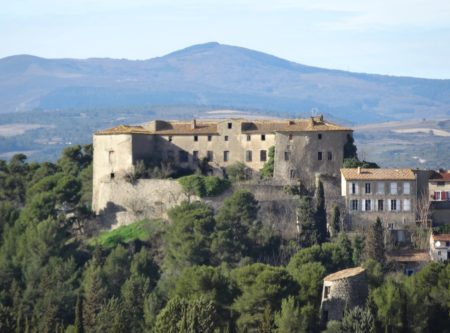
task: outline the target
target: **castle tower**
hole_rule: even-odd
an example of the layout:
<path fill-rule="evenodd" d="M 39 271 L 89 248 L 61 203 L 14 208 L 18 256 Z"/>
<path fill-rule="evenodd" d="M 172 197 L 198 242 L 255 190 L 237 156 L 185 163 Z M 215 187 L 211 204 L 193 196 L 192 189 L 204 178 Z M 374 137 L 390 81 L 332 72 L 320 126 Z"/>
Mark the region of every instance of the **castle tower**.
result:
<path fill-rule="evenodd" d="M 321 314 L 324 321 L 326 322 L 330 320 L 341 320 L 346 309 L 349 310 L 357 306 L 364 307 L 368 294 L 368 284 L 365 269 L 361 267 L 354 267 L 356 268 L 345 269 L 329 275 L 324 278 L 324 282 L 321 305 Z"/>

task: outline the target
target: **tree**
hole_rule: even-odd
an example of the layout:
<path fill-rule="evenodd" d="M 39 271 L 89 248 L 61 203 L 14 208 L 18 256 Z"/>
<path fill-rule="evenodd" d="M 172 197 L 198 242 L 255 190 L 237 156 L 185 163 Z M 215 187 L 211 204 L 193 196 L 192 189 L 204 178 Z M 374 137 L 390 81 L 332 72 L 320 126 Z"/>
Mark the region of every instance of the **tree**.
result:
<path fill-rule="evenodd" d="M 86 270 L 83 282 L 84 295 L 83 308 L 83 320 L 84 326 L 87 331 L 93 330 L 97 324 L 97 316 L 100 311 L 107 300 L 107 289 L 106 284 L 104 281 L 104 277 L 101 271 L 101 268 L 97 266 L 95 262 L 90 262 Z"/>
<path fill-rule="evenodd" d="M 327 215 L 325 205 L 325 201 L 323 184 L 320 180 L 316 189 L 315 196 L 316 203 L 315 220 L 316 227 L 317 231 L 317 235 L 319 244 L 325 242 L 328 237 L 327 228 Z"/>
<path fill-rule="evenodd" d="M 361 234 L 357 234 L 353 237 L 352 242 L 352 260 L 354 265 L 356 266 L 360 265 L 364 250 L 365 239 L 364 236 L 360 235 Z"/>
<path fill-rule="evenodd" d="M 294 278 L 300 287 L 299 298 L 304 304 L 309 303 L 313 305 L 317 308 L 320 304 L 320 298 L 322 290 L 323 280 L 326 274 L 326 270 L 324 266 L 319 262 L 313 262 L 302 264 L 298 266 L 292 262 L 287 268 L 289 272 Z"/>
<path fill-rule="evenodd" d="M 344 316 L 342 320 L 342 333 L 371 333 L 375 332 L 375 322 L 374 318 L 372 314 L 369 310 L 361 308 L 357 306 L 357 307 L 345 312 Z"/>
<path fill-rule="evenodd" d="M 385 257 L 384 236 L 384 232 L 381 220 L 378 216 L 375 224 L 371 227 L 369 231 L 366 239 L 365 250 L 367 258 L 370 258 L 378 262 L 382 265 L 384 265 L 386 259 Z"/>
<path fill-rule="evenodd" d="M 121 290 L 123 310 L 123 320 L 125 325 L 129 331 L 137 333 L 139 332 L 143 332 L 144 324 L 144 301 L 148 294 L 150 289 L 149 283 L 149 279 L 139 274 L 134 273 L 128 278 L 123 285 Z"/>
<path fill-rule="evenodd" d="M 297 216 L 300 232 L 299 236 L 299 240 L 300 246 L 306 248 L 319 243 L 319 238 L 318 233 L 316 227 L 314 210 L 313 210 L 311 198 L 304 196 L 299 199 L 297 211 Z"/>
<path fill-rule="evenodd" d="M 341 230 L 340 211 L 339 207 L 334 205 L 330 228 L 331 232 L 331 234 L 333 237 L 339 234 Z"/>
<path fill-rule="evenodd" d="M 261 178 L 265 179 L 269 179 L 273 177 L 274 169 L 274 163 L 275 149 L 274 145 L 269 148 L 268 155 L 268 160 L 264 163 L 263 167 L 260 171 Z"/>
<path fill-rule="evenodd" d="M 275 314 L 275 324 L 277 328 L 276 331 L 278 333 L 306 333 L 311 331 L 312 326 L 314 318 L 314 311 L 315 311 L 311 305 L 307 305 L 301 308 L 297 304 L 294 297 L 291 296 L 282 300 L 281 310 Z"/>
<path fill-rule="evenodd" d="M 251 254 L 251 241 L 256 237 L 250 235 L 259 233 L 260 225 L 257 220 L 258 209 L 259 209 L 258 203 L 253 194 L 245 190 L 238 190 L 230 197 L 225 200 L 223 205 L 216 217 L 216 225 L 211 246 L 211 249 L 214 254 L 216 263 L 225 262 L 233 264 L 239 262 L 242 258 Z"/>
<path fill-rule="evenodd" d="M 75 333 L 84 333 L 83 314 L 83 300 L 80 294 L 78 292 L 76 306 L 75 311 L 76 309 L 75 316 Z"/>
<path fill-rule="evenodd" d="M 347 158 L 349 159 L 344 159 L 343 166 L 345 168 L 359 168 L 357 167 L 366 168 L 379 168 L 379 165 L 374 162 L 370 162 L 366 161 L 365 160 L 361 161 L 357 158 Z"/>
<path fill-rule="evenodd" d="M 344 159 L 348 159 L 353 158 L 357 159 L 357 148 L 355 144 L 354 143 L 354 139 L 352 135 L 351 134 L 347 134 L 347 141 L 345 145 L 344 146 Z"/>
<path fill-rule="evenodd" d="M 271 311 L 279 311 L 282 299 L 297 294 L 299 289 L 298 285 L 292 277 L 284 268 L 276 267 L 260 264 L 255 264 L 235 269 L 231 274 L 242 294 L 233 303 L 232 308 L 240 314 L 237 323 L 239 329 L 253 331 L 261 328 L 264 318 L 264 310 L 266 306 L 270 306 Z"/>
<path fill-rule="evenodd" d="M 248 179 L 249 179 L 249 173 L 248 169 L 244 163 L 240 162 L 237 162 L 227 167 L 226 168 L 226 174 L 231 181 L 234 182 L 244 181 Z"/>
<path fill-rule="evenodd" d="M 205 204 L 200 202 L 189 203 L 184 201 L 182 204 L 171 209 L 168 213 L 171 223 L 166 233 L 165 238 L 167 245 L 167 250 L 166 263 L 175 266 L 179 269 L 193 265 L 209 264 L 211 257 L 210 247 L 211 241 L 211 235 L 213 232 L 215 224 L 213 210 Z"/>

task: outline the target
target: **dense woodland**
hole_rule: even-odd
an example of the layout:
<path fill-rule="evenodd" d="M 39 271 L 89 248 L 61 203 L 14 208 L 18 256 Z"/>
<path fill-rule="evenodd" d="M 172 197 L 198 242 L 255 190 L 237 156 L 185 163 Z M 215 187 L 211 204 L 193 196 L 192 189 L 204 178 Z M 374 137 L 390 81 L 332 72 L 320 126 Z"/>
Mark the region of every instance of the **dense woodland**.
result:
<path fill-rule="evenodd" d="M 144 237 L 115 237 L 106 244 L 98 236 L 87 233 L 90 223 L 96 223 L 90 211 L 92 166 L 92 146 L 74 146 L 64 150 L 57 163 L 28 163 L 25 155 L 16 155 L 9 161 L 0 162 L 0 332 L 284 332 L 450 332 L 450 266 L 445 263 L 431 263 L 409 278 L 396 271 L 386 260 L 381 223 L 377 223 L 366 235 L 347 235 L 341 229 L 339 209 L 335 209 L 328 228 L 322 185 L 312 193 L 292 193 L 298 200 L 298 212 L 302 233 L 285 240 L 276 226 L 267 224 L 258 217 L 259 204 L 250 192 L 238 189 L 224 201 L 222 207 L 215 211 L 202 202 L 186 202 L 169 211 L 169 221 L 140 221 L 136 226 L 151 225 L 150 232 Z M 330 273 L 359 265 L 366 267 L 371 290 L 366 306 L 347 311 L 342 322 L 322 323 L 319 314 L 323 277 Z"/>

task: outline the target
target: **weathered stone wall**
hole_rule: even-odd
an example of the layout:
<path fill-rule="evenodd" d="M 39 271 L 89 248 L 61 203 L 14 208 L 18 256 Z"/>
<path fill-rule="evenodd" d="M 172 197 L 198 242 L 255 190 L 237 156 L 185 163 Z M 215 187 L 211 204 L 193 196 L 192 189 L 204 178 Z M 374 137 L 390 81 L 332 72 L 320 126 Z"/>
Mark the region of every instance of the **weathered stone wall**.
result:
<path fill-rule="evenodd" d="M 321 311 L 323 316 L 325 311 L 328 313 L 328 320 L 341 320 L 346 309 L 351 309 L 357 306 L 364 307 L 368 294 L 368 289 L 367 278 L 365 272 L 363 272 L 357 275 L 333 281 L 324 281 L 324 285 L 323 289 Z M 325 289 L 328 285 L 330 288 L 330 292 L 328 298 L 324 299 Z"/>
<path fill-rule="evenodd" d="M 105 181 L 99 183 L 99 193 L 97 201 L 97 208 L 102 220 L 104 227 L 115 228 L 119 226 L 129 224 L 145 218 L 167 218 L 167 210 L 179 204 L 187 198 L 178 182 L 173 180 L 149 179 L 138 180 L 134 185 L 122 179 L 114 179 Z M 199 199 L 192 196 L 191 200 Z"/>
<path fill-rule="evenodd" d="M 277 133 L 275 141 L 275 164 L 274 177 L 289 182 L 294 182 L 300 179 L 306 187 L 310 188 L 314 187 L 317 174 L 335 177 L 339 177 L 343 161 L 344 146 L 347 141 L 347 135 L 351 134 L 351 131 L 326 131 L 322 133 L 315 131 L 314 132 L 292 133 L 290 139 L 290 134 L 284 133 Z M 289 160 L 284 159 L 287 152 L 289 155 Z M 321 160 L 319 160 L 319 152 L 322 152 Z"/>

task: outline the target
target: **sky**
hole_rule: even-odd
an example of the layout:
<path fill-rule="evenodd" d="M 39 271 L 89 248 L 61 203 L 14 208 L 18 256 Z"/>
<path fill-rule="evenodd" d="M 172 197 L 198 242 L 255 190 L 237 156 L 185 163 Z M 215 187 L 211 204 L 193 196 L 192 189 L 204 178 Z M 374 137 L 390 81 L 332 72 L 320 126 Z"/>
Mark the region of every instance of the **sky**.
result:
<path fill-rule="evenodd" d="M 307 65 L 360 72 L 432 78 L 450 79 L 450 0 L 230 0 L 4 0 L 0 0 L 0 58 L 18 54 L 30 54 L 48 58 L 81 58 L 100 57 L 138 59 L 147 59 L 163 55 L 192 45 L 215 41 L 221 43 L 249 48 Z"/>

